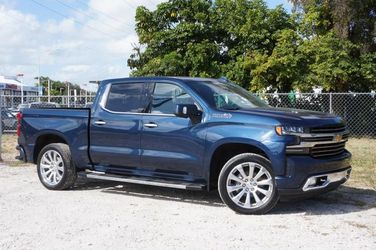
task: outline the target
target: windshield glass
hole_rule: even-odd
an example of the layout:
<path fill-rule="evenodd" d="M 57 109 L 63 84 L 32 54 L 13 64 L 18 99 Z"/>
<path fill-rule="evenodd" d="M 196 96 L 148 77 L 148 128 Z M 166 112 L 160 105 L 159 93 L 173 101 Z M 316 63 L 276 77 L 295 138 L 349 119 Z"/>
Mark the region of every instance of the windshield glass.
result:
<path fill-rule="evenodd" d="M 209 105 L 218 109 L 233 110 L 246 109 L 258 107 L 269 107 L 266 103 L 257 97 L 249 93 L 249 92 L 237 85 L 232 83 L 224 83 L 216 80 L 210 81 L 206 81 L 191 81 L 190 85 L 193 90 L 197 92 L 200 96 L 204 98 Z"/>

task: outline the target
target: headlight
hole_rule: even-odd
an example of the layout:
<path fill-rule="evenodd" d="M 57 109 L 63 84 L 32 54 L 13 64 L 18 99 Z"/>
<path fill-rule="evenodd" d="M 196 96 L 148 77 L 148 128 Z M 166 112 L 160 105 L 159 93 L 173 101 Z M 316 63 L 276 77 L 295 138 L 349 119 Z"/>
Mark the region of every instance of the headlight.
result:
<path fill-rule="evenodd" d="M 287 126 L 277 126 L 276 128 L 276 132 L 278 135 L 282 135 L 295 134 L 304 133 L 304 129 L 303 127 Z"/>

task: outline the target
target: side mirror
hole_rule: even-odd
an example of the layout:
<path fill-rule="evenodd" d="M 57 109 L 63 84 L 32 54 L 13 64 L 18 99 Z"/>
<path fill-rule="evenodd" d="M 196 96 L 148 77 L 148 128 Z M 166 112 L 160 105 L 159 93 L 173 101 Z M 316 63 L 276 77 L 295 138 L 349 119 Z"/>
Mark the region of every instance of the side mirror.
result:
<path fill-rule="evenodd" d="M 202 115 L 202 112 L 199 110 L 195 104 L 177 104 L 176 106 L 175 115 L 179 117 L 186 118 L 192 118 L 197 117 Z"/>

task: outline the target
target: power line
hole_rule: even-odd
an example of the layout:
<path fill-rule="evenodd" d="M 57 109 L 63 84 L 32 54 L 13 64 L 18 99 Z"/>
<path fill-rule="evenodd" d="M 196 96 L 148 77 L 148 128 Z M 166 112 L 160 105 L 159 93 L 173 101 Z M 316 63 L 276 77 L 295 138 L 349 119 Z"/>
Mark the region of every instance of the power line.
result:
<path fill-rule="evenodd" d="M 103 34 L 104 35 L 112 37 L 114 39 L 119 39 L 114 37 L 111 34 L 104 32 L 93 27 L 91 25 L 85 24 L 73 18 L 59 12 L 35 0 L 30 0 L 34 3 L 54 13 L 58 15 L 66 18 L 71 19 L 76 23 L 83 26 L 86 26 L 91 29 L 95 31 Z"/>
<path fill-rule="evenodd" d="M 55 1 L 64 6 L 67 8 L 71 9 L 76 12 L 79 13 L 81 13 L 89 18 L 93 20 L 95 20 L 95 18 L 94 18 L 90 15 L 83 11 L 74 7 L 59 0 L 55 0 Z M 123 31 L 122 31 L 116 27 L 112 25 L 109 23 L 104 22 L 101 24 L 103 24 L 113 29 L 118 31 L 119 32 L 125 32 Z M 128 23 L 127 25 L 129 25 Z"/>
<path fill-rule="evenodd" d="M 87 6 L 88 8 L 93 10 L 103 16 L 111 19 L 121 24 L 125 24 L 123 23 L 125 22 L 112 16 L 104 12 L 93 7 L 88 5 L 87 3 L 82 1 L 83 0 L 79 0 L 77 1 L 83 5 Z M 127 25 L 129 25 L 128 23 Z"/>
<path fill-rule="evenodd" d="M 122 3 L 128 6 L 130 6 L 135 9 L 138 7 L 134 5 L 129 2 L 128 2 L 125 0 L 126 1 L 121 1 Z"/>

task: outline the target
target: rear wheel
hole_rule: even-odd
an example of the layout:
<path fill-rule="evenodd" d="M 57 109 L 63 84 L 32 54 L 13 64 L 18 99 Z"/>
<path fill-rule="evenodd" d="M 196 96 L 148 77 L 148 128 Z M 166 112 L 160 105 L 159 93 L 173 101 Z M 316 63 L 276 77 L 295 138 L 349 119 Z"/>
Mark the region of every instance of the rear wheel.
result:
<path fill-rule="evenodd" d="M 39 178 L 42 184 L 47 188 L 53 190 L 61 190 L 66 189 L 72 186 L 75 181 L 77 176 L 75 167 L 71 159 L 71 154 L 68 145 L 61 143 L 53 143 L 44 147 L 39 154 L 37 164 L 37 169 Z"/>
<path fill-rule="evenodd" d="M 224 203 L 233 210 L 239 213 L 246 214 L 263 214 L 268 212 L 277 204 L 279 197 L 276 187 L 275 181 L 270 162 L 265 158 L 259 155 L 250 153 L 243 153 L 231 158 L 224 166 L 219 176 L 218 185 L 220 195 Z"/>

